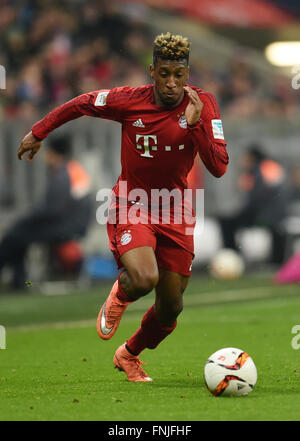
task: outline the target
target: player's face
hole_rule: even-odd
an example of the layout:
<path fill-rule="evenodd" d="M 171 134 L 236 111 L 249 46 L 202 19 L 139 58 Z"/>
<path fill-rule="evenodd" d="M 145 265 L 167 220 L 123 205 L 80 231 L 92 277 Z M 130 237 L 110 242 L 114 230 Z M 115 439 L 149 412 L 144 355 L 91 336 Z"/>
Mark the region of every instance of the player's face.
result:
<path fill-rule="evenodd" d="M 156 103 L 162 106 L 169 107 L 171 108 L 177 106 L 182 100 L 184 96 L 184 87 L 188 79 L 189 69 L 185 60 L 181 61 L 165 60 L 158 58 L 155 66 L 150 66 L 150 74 L 154 81 L 154 91 Z"/>

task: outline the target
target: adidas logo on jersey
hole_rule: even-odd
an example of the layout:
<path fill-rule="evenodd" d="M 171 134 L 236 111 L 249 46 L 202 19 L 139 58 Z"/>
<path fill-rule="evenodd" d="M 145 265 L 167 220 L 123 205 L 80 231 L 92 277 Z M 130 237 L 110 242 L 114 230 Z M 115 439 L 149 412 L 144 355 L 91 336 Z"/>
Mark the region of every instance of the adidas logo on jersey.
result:
<path fill-rule="evenodd" d="M 132 124 L 134 125 L 132 126 L 138 127 L 142 127 L 144 128 L 145 126 L 140 118 Z"/>

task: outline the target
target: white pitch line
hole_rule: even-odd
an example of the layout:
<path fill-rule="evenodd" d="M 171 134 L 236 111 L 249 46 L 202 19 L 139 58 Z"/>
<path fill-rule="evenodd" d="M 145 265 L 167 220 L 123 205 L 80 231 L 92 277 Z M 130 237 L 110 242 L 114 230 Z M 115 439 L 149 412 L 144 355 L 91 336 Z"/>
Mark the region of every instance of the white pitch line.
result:
<path fill-rule="evenodd" d="M 199 294 L 190 294 L 184 295 L 184 306 L 196 306 L 218 304 L 244 300 L 251 300 L 275 298 L 274 293 L 274 287 L 264 287 L 249 288 L 234 290 L 230 290 L 215 292 L 210 292 Z M 72 321 L 52 322 L 44 323 L 42 324 L 7 327 L 8 330 L 12 331 L 23 332 L 46 329 L 82 328 L 96 326 L 97 312 L 95 314 L 95 319 L 81 320 Z M 153 295 L 149 297 L 144 297 L 131 305 L 129 311 L 132 312 L 142 312 L 153 303 Z M 132 319 L 132 315 L 128 315 L 124 317 L 125 320 Z"/>
<path fill-rule="evenodd" d="M 255 288 L 250 288 L 235 290 L 231 290 L 216 292 L 207 293 L 201 294 L 198 298 L 196 295 L 192 295 L 193 299 L 190 304 L 200 305 L 220 303 L 243 300 L 248 300 L 274 297 L 274 289 L 271 287 L 257 287 Z M 184 303 L 188 305 L 190 301 L 188 296 L 184 298 Z"/>

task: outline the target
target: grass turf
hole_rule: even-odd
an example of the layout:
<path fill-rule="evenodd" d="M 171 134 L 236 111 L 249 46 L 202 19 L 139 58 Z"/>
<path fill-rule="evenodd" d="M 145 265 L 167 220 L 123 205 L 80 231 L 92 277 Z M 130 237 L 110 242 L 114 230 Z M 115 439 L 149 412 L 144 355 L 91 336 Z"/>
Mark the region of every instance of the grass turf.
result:
<path fill-rule="evenodd" d="M 117 333 L 111 341 L 103 342 L 98 338 L 94 323 L 87 321 L 75 324 L 75 320 L 95 320 L 99 307 L 107 294 L 108 286 L 99 287 L 87 293 L 77 293 L 61 297 L 45 297 L 32 293 L 25 296 L 0 296 L 0 323 L 7 327 L 7 350 L 0 350 L 0 420 L 66 420 L 135 421 L 272 420 L 300 420 L 299 352 L 291 347 L 292 326 L 299 324 L 299 286 L 273 287 L 267 280 L 246 278 L 233 282 L 215 282 L 211 280 L 194 278 L 185 294 L 186 306 L 180 318 L 178 328 L 154 351 L 146 350 L 140 358 L 148 363 L 144 370 L 156 380 L 150 384 L 134 384 L 127 381 L 125 375 L 113 369 L 112 359 L 115 349 L 136 330 L 140 323 L 143 312 L 153 298 L 142 299 L 127 310 Z M 253 357 L 258 369 L 258 382 L 252 393 L 246 397 L 237 398 L 215 397 L 208 392 L 203 382 L 203 367 L 208 356 L 219 348 L 233 346 L 245 350 Z M 34 324 L 36 328 L 29 329 Z"/>

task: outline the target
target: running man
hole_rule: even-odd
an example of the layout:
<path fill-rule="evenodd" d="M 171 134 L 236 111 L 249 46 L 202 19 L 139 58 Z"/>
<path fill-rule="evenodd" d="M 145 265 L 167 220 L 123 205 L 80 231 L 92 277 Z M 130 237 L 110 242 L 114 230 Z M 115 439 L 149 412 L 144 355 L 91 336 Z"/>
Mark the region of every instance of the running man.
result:
<path fill-rule="evenodd" d="M 19 160 L 26 153 L 30 162 L 40 148 L 48 134 L 66 122 L 85 115 L 118 121 L 122 126 L 121 165 L 123 170 L 113 191 L 116 196 L 109 215 L 117 213 L 113 222 L 108 221 L 107 226 L 110 246 L 121 272 L 98 316 L 97 329 L 99 336 L 105 340 L 112 338 L 128 305 L 155 289 L 155 302 L 143 317 L 140 328 L 117 350 L 113 359 L 115 367 L 125 372 L 129 381 L 145 382 L 153 381 L 142 368 L 139 355 L 146 348 L 153 349 L 176 328 L 177 318 L 183 307 L 182 297 L 189 280 L 194 253 L 192 232 L 194 226 L 184 220 L 180 223 L 175 223 L 175 210 L 183 210 L 183 204 L 174 204 L 169 223 L 163 222 L 163 204 L 157 204 L 159 221 L 151 222 L 146 205 L 140 202 L 141 223 L 119 223 L 120 215 L 125 208 L 129 208 L 138 201 L 129 199 L 135 189 L 144 190 L 151 204 L 151 190 L 176 190 L 182 195 L 187 185 L 187 176 L 192 167 L 197 152 L 208 170 L 216 177 L 221 177 L 227 169 L 228 157 L 217 102 L 212 94 L 199 88 L 188 86 L 190 44 L 186 38 L 168 33 L 156 37 L 153 47 L 153 63 L 150 67 L 150 74 L 154 84 L 133 88 L 126 86 L 86 93 L 75 98 L 53 110 L 41 120 L 34 124 L 30 133 L 25 136 L 18 150 Z"/>

